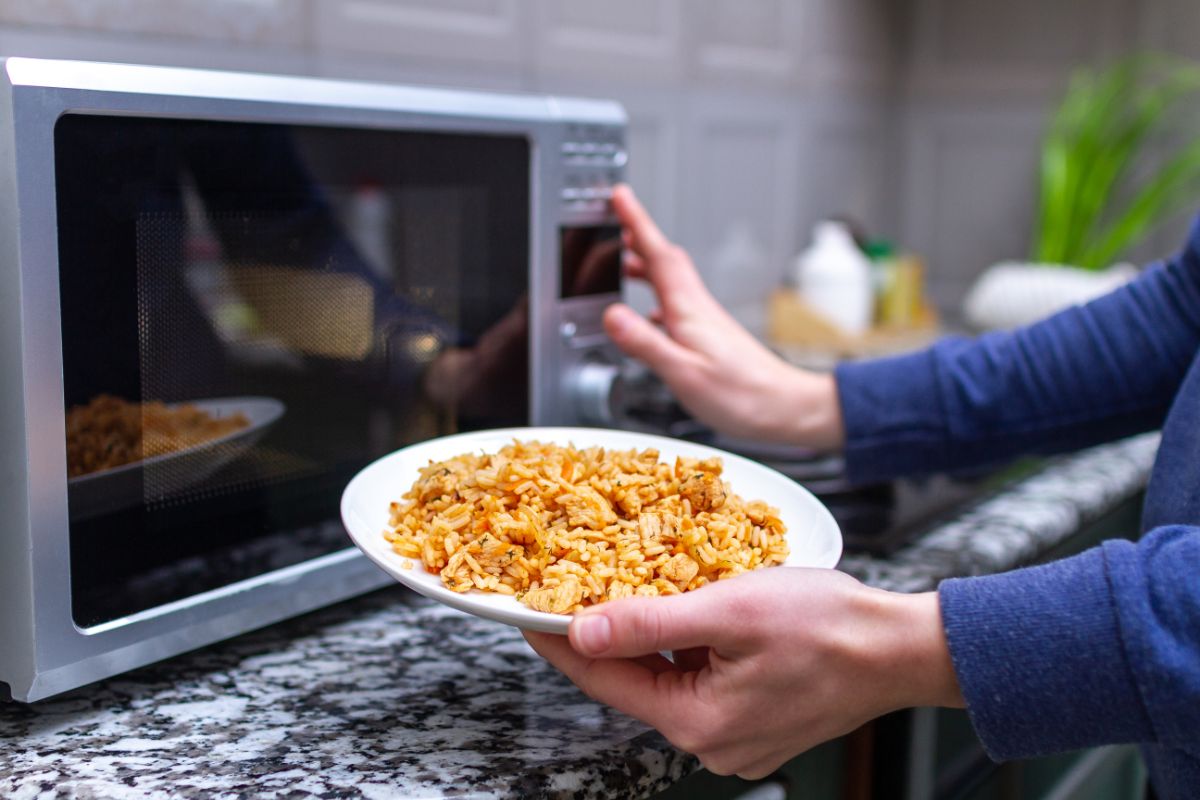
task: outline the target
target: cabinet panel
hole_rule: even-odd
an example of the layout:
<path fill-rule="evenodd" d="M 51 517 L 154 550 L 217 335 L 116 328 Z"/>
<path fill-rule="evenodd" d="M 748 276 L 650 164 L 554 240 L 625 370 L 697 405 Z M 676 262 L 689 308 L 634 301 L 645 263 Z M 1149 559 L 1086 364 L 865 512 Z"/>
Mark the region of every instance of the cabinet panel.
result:
<path fill-rule="evenodd" d="M 283 74 L 307 74 L 311 72 L 311 62 L 304 51 L 287 45 L 249 44 L 230 46 L 213 39 L 199 37 L 191 39 L 151 36 L 130 36 L 79 29 L 57 29 L 35 26 L 0 24 L 0 51 L 3 55 L 128 63 Z"/>
<path fill-rule="evenodd" d="M 42 0 L 42 2 L 0 2 L 0 23 L 126 33 L 160 35 L 193 39 L 210 39 L 233 43 L 282 44 L 300 47 L 305 41 L 310 0 L 177 0 L 167 3 L 156 0 Z"/>
<path fill-rule="evenodd" d="M 703 0 L 689 6 L 688 19 L 692 45 L 691 50 L 693 68 L 698 75 L 719 80 L 732 79 L 777 82 L 795 82 L 799 76 L 800 35 L 803 4 L 784 0 Z"/>
<path fill-rule="evenodd" d="M 1041 109 L 1005 112 L 958 109 L 952 112 L 934 111 L 918 116 L 909 132 L 906 150 L 906 191 L 902 211 L 906 244 L 927 258 L 934 297 L 944 309 L 956 312 L 967 289 L 982 270 L 1000 260 L 1026 258 L 1036 206 L 1038 152 L 1043 122 Z"/>
<path fill-rule="evenodd" d="M 422 56 L 449 61 L 512 64 L 521 61 L 528 32 L 526 5 L 519 0 L 321 0 L 314 4 L 313 35 L 317 49 L 362 55 L 369 54 L 402 58 Z"/>
<path fill-rule="evenodd" d="M 812 225 L 817 221 L 832 215 L 846 215 L 863 225 L 871 235 L 891 237 L 897 233 L 889 195 L 893 188 L 889 180 L 888 137 L 887 120 L 874 115 L 861 114 L 842 118 L 822 119 L 813 123 L 803 155 L 804 165 L 798 246 L 806 241 Z"/>
<path fill-rule="evenodd" d="M 902 29 L 909 3 L 897 3 L 892 0 L 842 0 L 838 2 L 810 0 L 803 5 L 804 13 L 801 22 L 800 59 L 801 81 L 819 91 L 842 90 L 855 87 L 882 88 L 899 85 L 901 78 L 900 66 L 905 42 Z"/>
<path fill-rule="evenodd" d="M 537 72 L 541 76 L 571 75 L 599 79 L 635 80 L 638 86 L 671 83 L 681 76 L 683 55 L 681 25 L 683 10 L 680 0 L 613 0 L 600 4 L 586 0 L 538 0 L 535 25 L 534 48 Z"/>
<path fill-rule="evenodd" d="M 975 91 L 1025 94 L 1041 94 L 1057 91 L 1074 65 L 1100 62 L 1130 44 L 1128 22 L 1124 0 L 1062 0 L 1052 3 L 1030 0 L 996 3 L 991 0 L 916 0 L 912 41 L 913 84 L 916 91 Z"/>
<path fill-rule="evenodd" d="M 1147 48 L 1166 51 L 1200 59 L 1200 41 L 1195 34 L 1200 28 L 1200 5 L 1193 0 L 1158 0 L 1154 2 L 1137 4 L 1141 44 Z"/>
<path fill-rule="evenodd" d="M 770 101 L 723 96 L 694 98 L 696 111 L 688 117 L 686 169 L 681 178 L 683 229 L 686 242 L 715 295 L 754 331 L 762 328 L 766 295 L 782 280 L 790 256 L 796 228 L 800 140 L 796 119 L 790 111 Z M 747 264 L 736 271 L 728 267 L 731 251 L 742 254 L 733 262 Z"/>

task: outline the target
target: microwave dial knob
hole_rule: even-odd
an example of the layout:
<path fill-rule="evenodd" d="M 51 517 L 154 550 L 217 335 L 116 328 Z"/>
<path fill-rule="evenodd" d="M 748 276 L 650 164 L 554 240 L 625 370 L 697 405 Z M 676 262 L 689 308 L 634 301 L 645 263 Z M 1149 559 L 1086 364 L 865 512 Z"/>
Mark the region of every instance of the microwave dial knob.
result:
<path fill-rule="evenodd" d="M 619 366 L 610 363 L 599 361 L 591 361 L 581 365 L 572 372 L 569 391 L 574 411 L 583 424 L 610 426 L 616 423 L 622 383 Z"/>

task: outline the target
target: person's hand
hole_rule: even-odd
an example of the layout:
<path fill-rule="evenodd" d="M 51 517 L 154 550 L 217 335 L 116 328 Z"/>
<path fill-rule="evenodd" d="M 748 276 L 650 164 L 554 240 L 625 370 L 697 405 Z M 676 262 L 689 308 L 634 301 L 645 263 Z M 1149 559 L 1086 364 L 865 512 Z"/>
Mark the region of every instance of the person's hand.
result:
<path fill-rule="evenodd" d="M 686 251 L 666 239 L 627 185 L 614 188 L 613 207 L 622 224 L 626 252 L 625 271 L 630 278 L 649 280 L 661 306 L 651 317 L 661 328 L 622 304 L 613 304 L 604 315 L 605 331 L 624 352 L 645 362 L 664 380 L 690 414 L 721 432 L 748 438 L 787 442 L 817 449 L 833 449 L 843 444 L 844 432 L 833 376 L 804 372 L 783 362 L 755 339 L 709 294 Z"/>
<path fill-rule="evenodd" d="M 870 588 L 834 570 L 777 567 L 719 581 L 682 595 L 618 600 L 591 607 L 574 616 L 567 637 L 526 631 L 528 642 L 591 697 L 652 725 L 677 747 L 696 755 L 711 772 L 761 778 L 795 755 L 890 711 L 918 705 L 963 706 L 943 633 L 936 593 L 901 595 Z M 674 650 L 674 663 L 659 653 Z"/>
<path fill-rule="evenodd" d="M 525 374 L 528 356 L 527 349 L 529 318 L 527 296 L 522 296 L 511 310 L 481 334 L 472 348 L 453 347 L 442 350 L 423 375 L 422 386 L 425 395 L 441 409 L 473 415 L 521 413 L 519 393 L 495 391 L 495 386 L 505 386 L 513 374 Z"/>

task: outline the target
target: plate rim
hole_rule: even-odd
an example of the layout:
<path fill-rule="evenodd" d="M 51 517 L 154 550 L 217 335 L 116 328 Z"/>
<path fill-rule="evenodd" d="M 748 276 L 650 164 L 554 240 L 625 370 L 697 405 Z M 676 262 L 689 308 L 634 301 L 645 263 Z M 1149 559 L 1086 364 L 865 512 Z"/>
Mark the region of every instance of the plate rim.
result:
<path fill-rule="evenodd" d="M 470 615 L 523 629 L 565 634 L 573 616 L 541 612 L 522 606 L 512 612 L 499 608 L 500 614 L 481 614 L 476 601 L 465 599 L 482 597 L 492 601 L 509 596 L 475 590 L 465 593 L 453 592 L 439 585 L 406 578 L 413 573 L 433 574 L 424 571 L 417 559 L 409 559 L 414 564 L 410 569 L 389 562 L 403 557 L 390 548 L 361 542 L 350 525 L 352 495 L 366 482 L 368 473 L 406 452 L 435 444 L 448 445 L 457 440 L 480 438 L 502 438 L 510 443 L 516 437 L 537 441 L 539 436 L 563 436 L 552 442 L 571 441 L 572 434 L 632 437 L 650 448 L 656 441 L 674 448 L 680 445 L 703 450 L 753 470 L 762 470 L 791 484 L 805 495 L 817 514 L 824 517 L 828 528 L 836 535 L 829 553 L 833 563 L 805 565 L 815 568 L 834 568 L 840 562 L 844 549 L 844 538 L 837 522 L 827 507 L 805 487 L 774 468 L 741 455 L 705 444 L 658 434 L 619 429 L 579 426 L 527 426 L 490 429 L 455 433 L 410 444 L 375 459 L 360 469 L 345 486 L 339 504 L 339 512 L 348 536 L 359 551 L 396 581 L 421 595 Z M 502 617 L 520 615 L 521 624 Z M 382 529 L 375 534 L 386 545 Z"/>
<path fill-rule="evenodd" d="M 233 431 L 217 438 L 200 442 L 180 450 L 160 454 L 121 465 L 68 478 L 68 485 L 79 485 L 159 463 L 186 455 L 236 439 L 274 424 L 286 413 L 287 406 L 280 399 L 261 395 L 241 395 L 227 397 L 207 398 L 179 401 L 165 404 L 169 410 L 185 405 L 222 404 L 240 401 L 265 401 L 274 406 L 271 415 L 257 423 L 253 423 L 245 428 Z"/>

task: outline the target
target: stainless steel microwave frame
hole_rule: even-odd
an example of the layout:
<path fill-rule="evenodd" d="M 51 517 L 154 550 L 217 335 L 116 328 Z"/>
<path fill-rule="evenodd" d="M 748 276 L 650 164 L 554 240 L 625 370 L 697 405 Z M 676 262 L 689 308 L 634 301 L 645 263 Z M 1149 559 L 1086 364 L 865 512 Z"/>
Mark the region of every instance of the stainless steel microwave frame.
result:
<path fill-rule="evenodd" d="M 19 701 L 36 700 L 379 587 L 391 581 L 352 547 L 90 628 L 79 628 L 71 613 L 70 555 L 55 183 L 54 126 L 67 113 L 445 132 L 499 133 L 526 137 L 530 144 L 530 421 L 534 424 L 603 423 L 613 355 L 598 321 L 601 310 L 612 297 L 560 299 L 558 258 L 560 226 L 613 224 L 605 198 L 625 164 L 625 112 L 614 102 L 527 95 L 480 93 L 329 80 L 115 64 L 9 58 L 0 63 L 0 694 Z"/>

